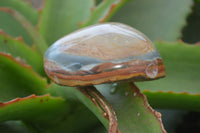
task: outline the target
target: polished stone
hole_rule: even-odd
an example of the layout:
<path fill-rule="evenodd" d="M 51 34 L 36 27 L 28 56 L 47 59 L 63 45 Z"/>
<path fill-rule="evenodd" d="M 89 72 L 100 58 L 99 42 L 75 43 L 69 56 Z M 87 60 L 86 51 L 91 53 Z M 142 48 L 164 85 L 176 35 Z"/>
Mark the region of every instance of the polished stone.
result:
<path fill-rule="evenodd" d="M 125 80 L 126 78 L 131 79 L 135 81 L 153 79 L 162 77 L 165 75 L 164 66 L 161 58 L 158 52 L 153 44 L 144 34 L 137 30 L 129 26 L 119 23 L 105 23 L 87 27 L 79 30 L 68 35 L 62 38 L 57 41 L 46 51 L 44 59 L 44 67 L 46 72 L 50 77 L 51 79 L 60 84 L 66 83 L 64 85 L 74 86 L 83 85 L 95 84 Z"/>

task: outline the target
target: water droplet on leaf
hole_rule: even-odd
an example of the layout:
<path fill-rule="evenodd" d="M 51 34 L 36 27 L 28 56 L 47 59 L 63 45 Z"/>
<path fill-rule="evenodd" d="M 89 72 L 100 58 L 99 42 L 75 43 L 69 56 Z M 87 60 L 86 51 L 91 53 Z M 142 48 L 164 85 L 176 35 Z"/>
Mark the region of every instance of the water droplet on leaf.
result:
<path fill-rule="evenodd" d="M 110 88 L 110 93 L 113 94 L 117 91 L 116 90 L 117 83 L 113 83 Z"/>
<path fill-rule="evenodd" d="M 139 113 L 137 113 L 138 118 L 141 114 Z"/>
<path fill-rule="evenodd" d="M 125 92 L 125 96 L 128 96 L 129 93 L 127 92 Z"/>

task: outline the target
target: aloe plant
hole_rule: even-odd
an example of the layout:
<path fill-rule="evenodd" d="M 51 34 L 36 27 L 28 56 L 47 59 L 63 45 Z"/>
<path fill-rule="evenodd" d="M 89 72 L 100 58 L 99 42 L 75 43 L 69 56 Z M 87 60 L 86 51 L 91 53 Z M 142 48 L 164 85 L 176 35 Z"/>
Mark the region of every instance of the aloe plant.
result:
<path fill-rule="evenodd" d="M 200 47 L 198 44 L 190 45 L 180 40 L 182 33 L 184 38 L 191 34 L 187 33 L 183 29 L 186 24 L 187 16 L 191 14 L 192 5 L 199 5 L 199 1 L 186 0 L 178 1 L 152 0 L 148 1 L 140 0 L 104 0 L 100 1 L 90 0 L 46 0 L 40 10 L 35 9 L 28 3 L 22 0 L 0 0 L 0 82 L 0 132 L 68 132 L 72 133 L 95 132 L 107 132 L 112 129 L 112 117 L 117 117 L 118 130 L 122 133 L 129 133 L 136 132 L 140 133 L 147 132 L 166 132 L 162 123 L 161 114 L 153 109 L 171 109 L 193 111 L 200 111 L 199 81 L 200 77 L 199 61 L 200 57 Z M 50 45 L 61 37 L 83 27 L 94 24 L 106 22 L 107 21 L 123 22 L 137 28 L 149 36 L 154 42 L 164 61 L 166 68 L 166 78 L 157 80 L 137 83 L 138 88 L 132 85 L 127 84 L 107 85 L 97 85 L 94 90 L 82 90 L 72 87 L 60 86 L 50 81 L 45 74 L 43 67 L 43 54 Z M 110 104 L 113 109 L 109 108 L 110 114 L 105 114 L 101 109 L 101 100 Z"/>

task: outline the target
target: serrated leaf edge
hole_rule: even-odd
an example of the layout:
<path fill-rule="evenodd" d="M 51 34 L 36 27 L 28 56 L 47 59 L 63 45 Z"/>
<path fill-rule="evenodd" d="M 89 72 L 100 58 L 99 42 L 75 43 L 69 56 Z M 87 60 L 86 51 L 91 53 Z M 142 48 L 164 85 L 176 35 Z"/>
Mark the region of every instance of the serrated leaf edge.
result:
<path fill-rule="evenodd" d="M 191 95 L 192 97 L 192 95 L 196 96 L 200 95 L 200 93 L 192 94 L 188 92 L 183 91 L 185 92 L 180 92 L 166 91 L 159 90 L 157 91 L 152 91 L 145 89 L 145 90 L 141 92 L 146 93 L 163 93 L 164 95 L 164 93 L 168 94 L 166 93 L 170 94 L 174 94 L 187 95 Z"/>
<path fill-rule="evenodd" d="M 42 77 L 35 72 L 30 65 L 28 65 L 19 61 L 9 54 L 8 53 L 4 53 L 0 52 L 0 56 L 3 56 L 11 60 L 22 67 L 28 70 L 38 78 L 39 78 L 44 81 L 47 82 L 47 79 L 43 77 Z"/>
<path fill-rule="evenodd" d="M 165 129 L 164 128 L 163 123 L 162 125 L 161 113 L 160 113 L 156 111 L 150 106 L 146 97 L 139 89 L 134 83 L 130 83 L 131 89 L 136 91 L 137 95 L 140 95 L 138 96 L 142 97 L 143 101 L 144 99 L 144 104 L 146 108 L 147 109 L 151 112 L 153 113 L 153 114 L 159 122 L 162 132 L 163 133 L 167 133 Z"/>
<path fill-rule="evenodd" d="M 14 37 L 11 36 L 7 34 L 2 30 L 0 28 L 0 35 L 5 36 L 3 37 L 8 38 L 19 42 L 24 46 L 30 49 L 35 52 L 36 52 L 34 48 L 33 47 L 29 47 L 29 45 L 25 43 L 25 42 L 22 36 Z"/>
<path fill-rule="evenodd" d="M 46 98 L 44 97 L 50 98 L 59 99 L 65 101 L 63 98 L 59 97 L 53 97 L 49 95 L 51 94 L 46 94 L 41 96 L 37 96 L 34 94 L 31 95 L 26 97 L 21 98 L 19 97 L 6 102 L 0 102 L 0 108 L 3 107 L 4 107 L 11 104 L 23 101 L 30 99 L 39 98 Z M 40 102 L 42 102 L 41 100 Z"/>

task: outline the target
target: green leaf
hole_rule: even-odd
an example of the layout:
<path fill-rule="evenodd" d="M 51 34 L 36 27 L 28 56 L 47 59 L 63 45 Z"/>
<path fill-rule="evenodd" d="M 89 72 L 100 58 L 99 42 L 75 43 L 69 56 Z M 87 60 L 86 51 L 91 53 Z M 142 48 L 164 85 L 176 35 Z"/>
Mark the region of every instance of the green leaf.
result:
<path fill-rule="evenodd" d="M 105 121 L 107 121 L 106 119 L 102 117 L 102 114 L 100 110 L 94 105 L 90 99 L 89 99 L 82 93 L 77 89 L 72 87 L 62 86 L 52 83 L 51 86 L 50 84 L 46 90 L 46 93 L 50 93 L 51 95 L 56 97 L 59 96 L 63 97 L 64 98 L 69 102 L 70 101 L 73 107 L 71 112 L 69 116 L 61 123 L 54 129 L 51 129 L 52 132 L 59 132 L 64 131 L 67 129 L 68 132 L 88 132 L 94 127 L 99 126 L 99 120 L 94 116 L 98 114 L 100 118 L 101 119 L 105 119 Z M 95 110 L 95 115 L 91 113 L 92 112 L 87 109 L 91 109 L 91 108 Z M 81 103 L 80 105 L 79 99 L 83 104 L 84 102 L 86 106 L 83 106 Z M 74 125 L 79 125 L 79 128 L 74 128 Z M 84 121 L 88 120 L 87 121 L 87 122 Z"/>
<path fill-rule="evenodd" d="M 104 117 L 101 110 L 99 110 L 99 109 L 88 96 L 89 95 L 86 95 L 78 89 L 72 87 L 60 86 L 53 83 L 53 84 L 46 89 L 47 93 L 49 93 L 53 96 L 61 96 L 65 98 L 65 99 L 69 99 L 77 101 L 78 100 L 79 100 L 89 109 L 94 113 L 99 120 L 103 123 L 106 128 L 108 128 L 109 124 L 108 120 L 105 118 Z"/>
<path fill-rule="evenodd" d="M 41 55 L 45 54 L 44 53 L 47 49 L 47 45 L 45 41 L 43 39 L 39 34 L 35 27 L 25 18 L 19 13 L 17 11 L 7 8 L 0 8 L 0 11 L 6 12 L 14 18 L 20 23 L 30 36 L 33 40 L 36 47 L 36 48 Z"/>
<path fill-rule="evenodd" d="M 100 92 L 104 95 L 111 105 L 115 111 L 118 119 L 118 124 L 119 130 L 123 133 L 130 133 L 134 132 L 143 133 L 166 132 L 162 124 L 161 118 L 161 114 L 153 110 L 148 103 L 146 98 L 133 83 L 122 83 L 120 84 L 102 85 L 98 85 L 96 86 Z"/>
<path fill-rule="evenodd" d="M 84 27 L 90 25 L 95 24 L 100 22 L 101 23 L 109 20 L 116 11 L 129 0 L 106 0 L 102 1 L 100 4 L 99 3 L 97 7 L 93 7 L 92 10 L 91 14 L 88 19 L 84 22 L 82 22 L 81 27 Z"/>
<path fill-rule="evenodd" d="M 44 75 L 43 65 L 43 61 L 41 57 L 41 56 L 28 46 L 25 43 L 22 39 L 23 38 L 13 38 L 7 35 L 2 31 L 0 31 L 0 50 L 1 52 L 10 54 L 15 58 L 19 59 L 27 64 L 31 65 L 34 70 L 39 73 L 43 75 Z"/>
<path fill-rule="evenodd" d="M 48 95 L 40 96 L 30 95 L 30 96 L 23 98 L 17 98 L 13 100 L 4 103 L 0 103 L 0 122 L 2 122 L 10 120 L 22 120 L 28 122 L 40 124 L 45 123 L 45 124 L 52 123 L 57 123 L 57 122 L 62 120 L 62 116 L 65 114 L 69 113 L 69 106 L 64 99 L 60 98 L 52 97 Z"/>
<path fill-rule="evenodd" d="M 108 130 L 109 133 L 115 133 L 119 132 L 117 125 L 119 125 L 118 124 L 115 112 L 114 111 L 111 106 L 101 93 L 99 93 L 99 92 L 95 87 L 91 86 L 87 86 L 85 87 L 77 87 L 77 88 L 83 95 L 87 97 L 88 98 L 80 99 L 80 100 L 101 120 L 103 124 Z M 101 114 L 97 113 L 97 110 L 101 112 Z M 92 104 L 90 103 L 91 101 L 92 103 Z M 95 107 L 92 106 L 95 105 Z M 89 103 L 88 101 L 89 99 Z M 105 120 L 106 118 L 106 122 Z"/>
<path fill-rule="evenodd" d="M 192 4 L 194 2 L 191 0 L 172 0 L 168 1 L 164 0 L 132 0 L 131 2 L 121 8 L 117 14 L 115 15 L 111 21 L 116 21 L 128 24 L 138 29 L 143 32 L 152 40 L 163 39 L 163 40 L 172 41 L 177 40 L 181 35 L 181 31 L 186 22 L 186 18 L 189 13 L 190 13 Z"/>
<path fill-rule="evenodd" d="M 27 3 L 21 0 L 0 0 L 0 7 L 6 7 L 11 8 L 18 11 L 21 14 L 27 19 L 34 25 L 38 24 L 39 12 L 34 9 Z M 1 17 L 0 25 L 0 29 L 2 29 L 8 34 L 15 37 L 19 36 L 23 36 L 24 40 L 30 45 L 32 44 L 32 41 L 30 37 L 27 33 L 17 21 L 7 14 L 3 12 L 0 12 L 0 19 Z"/>
<path fill-rule="evenodd" d="M 36 73 L 31 69 L 31 67 L 18 61 L 8 54 L 0 53 L 0 82 L 1 86 L 0 89 L 1 90 L 0 97 L 1 95 L 0 100 L 2 101 L 6 101 L 14 98 L 20 96 L 24 97 L 33 93 L 38 94 L 43 94 L 47 84 L 46 81 L 46 79 L 42 78 Z"/>
<path fill-rule="evenodd" d="M 54 0 L 46 0 L 41 16 L 39 28 L 39 31 L 41 34 L 45 39 L 48 44 L 49 45 L 50 45 L 55 41 L 65 35 L 77 29 L 78 29 L 78 23 L 84 20 L 88 17 L 90 13 L 90 9 L 94 4 L 93 0 L 58 0 L 60 1 Z"/>
<path fill-rule="evenodd" d="M 49 126 L 46 127 L 45 131 L 48 131 L 52 133 L 63 133 L 67 131 L 67 132 L 72 133 L 87 133 L 92 129 L 95 127 L 101 127 L 105 128 L 101 125 L 100 126 L 99 120 L 83 105 L 79 103 L 78 105 L 79 105 L 78 107 L 73 105 L 72 110 L 68 116 L 64 116 L 62 117 L 66 117 L 63 121 L 59 121 L 61 122 L 57 124 L 56 125 L 54 128 L 49 128 Z M 75 126 L 76 125 L 78 126 Z"/>
<path fill-rule="evenodd" d="M 162 91 L 154 92 L 146 90 L 142 92 L 147 96 L 149 102 L 154 108 L 167 109 L 185 110 L 194 111 L 200 111 L 200 95 L 198 94 L 191 94 L 186 92 L 180 93 L 172 92 L 174 91 L 166 92 Z"/>
<path fill-rule="evenodd" d="M 200 45 L 189 45 L 182 42 L 169 43 L 160 41 L 159 41 L 155 43 L 158 50 L 162 57 L 163 58 L 166 69 L 166 76 L 165 78 L 153 81 L 144 82 L 140 82 L 136 83 L 139 87 L 141 89 L 142 89 L 149 99 L 151 104 L 159 108 L 167 108 L 182 109 L 195 110 L 199 110 L 200 107 L 198 103 L 200 102 L 200 94 L 199 96 L 200 83 L 199 81 L 200 77 L 199 72 L 200 74 L 200 61 L 199 63 L 200 57 Z M 189 102 L 190 102 L 195 104 L 189 104 Z M 173 101 L 177 101 L 178 102 L 173 102 Z M 147 90 L 149 91 L 144 91 Z"/>
<path fill-rule="evenodd" d="M 152 110 L 152 109 L 148 104 L 144 95 L 140 93 L 138 89 L 133 87 L 128 84 L 119 84 L 115 89 L 114 93 L 112 88 L 117 86 L 107 85 L 98 85 L 96 86 L 100 92 L 104 95 L 116 112 L 117 117 L 118 119 L 118 123 L 119 129 L 121 132 L 132 133 L 132 131 L 139 132 L 154 132 L 158 131 L 160 132 L 165 131 L 164 130 L 161 123 L 160 114 L 155 111 Z M 109 128 L 109 122 L 108 118 L 107 118 L 109 114 L 104 114 L 107 112 L 101 111 L 104 107 L 98 105 L 102 105 L 99 100 L 102 99 L 108 106 L 108 103 L 106 103 L 105 99 L 100 96 L 100 94 L 97 93 L 93 87 L 90 89 L 88 87 L 76 89 L 71 87 L 67 87 L 59 86 L 55 84 L 54 84 L 48 88 L 47 91 L 51 93 L 51 95 L 60 95 L 60 94 L 67 99 L 71 99 L 75 100 L 79 99 L 87 108 L 91 110 L 107 129 Z M 94 94 L 98 94 L 98 97 L 96 95 Z M 102 98 L 98 98 L 99 96 Z"/>

